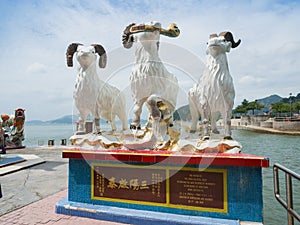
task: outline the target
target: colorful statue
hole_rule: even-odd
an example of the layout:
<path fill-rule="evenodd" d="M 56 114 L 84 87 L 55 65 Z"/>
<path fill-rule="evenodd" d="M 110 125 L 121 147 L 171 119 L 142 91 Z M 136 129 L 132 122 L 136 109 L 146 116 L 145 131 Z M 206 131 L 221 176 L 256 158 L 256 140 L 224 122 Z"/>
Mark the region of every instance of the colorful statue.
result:
<path fill-rule="evenodd" d="M 12 125 L 13 127 L 15 117 L 14 115 L 10 115 L 10 116 L 7 114 L 3 114 L 1 115 L 2 123 L 2 130 L 3 128 L 5 132 L 10 132 L 11 130 Z"/>
<path fill-rule="evenodd" d="M 11 131 L 10 137 L 10 141 L 16 145 L 17 146 L 22 146 L 22 142 L 24 139 L 24 131 L 25 113 L 25 109 L 19 108 L 15 110 L 15 115 L 14 124 Z"/>
<path fill-rule="evenodd" d="M 1 131 L 3 133 L 4 145 L 2 145 L 6 148 L 23 147 L 22 142 L 23 141 L 25 136 L 24 131 L 25 113 L 25 109 L 21 108 L 17 108 L 14 115 L 9 116 L 6 114 L 2 114 L 1 117 L 2 118 Z"/>
<path fill-rule="evenodd" d="M 2 128 L 2 122 L 0 122 L 0 147 L 1 151 L 0 153 L 2 154 L 6 154 L 5 143 L 4 130 Z M 0 157 L 1 159 L 1 155 Z"/>

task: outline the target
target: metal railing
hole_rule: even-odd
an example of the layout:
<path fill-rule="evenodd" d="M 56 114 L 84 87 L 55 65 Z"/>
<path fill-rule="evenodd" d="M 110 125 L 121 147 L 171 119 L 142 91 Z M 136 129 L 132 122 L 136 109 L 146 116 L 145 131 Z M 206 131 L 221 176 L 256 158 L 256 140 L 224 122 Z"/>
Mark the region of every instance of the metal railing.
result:
<path fill-rule="evenodd" d="M 275 116 L 274 121 L 279 122 L 287 122 L 285 121 L 294 122 L 299 122 L 300 121 L 300 117 L 276 117 Z"/>
<path fill-rule="evenodd" d="M 285 167 L 279 164 L 275 163 L 273 167 L 274 183 L 274 191 L 275 197 L 287 211 L 288 216 L 287 217 L 288 221 L 288 225 L 294 225 L 294 218 L 298 220 L 300 223 L 300 215 L 294 210 L 293 205 L 293 192 L 292 177 L 300 181 L 300 175 Z M 286 201 L 284 200 L 280 194 L 279 181 L 279 175 L 278 171 L 280 170 L 283 171 L 285 174 Z"/>

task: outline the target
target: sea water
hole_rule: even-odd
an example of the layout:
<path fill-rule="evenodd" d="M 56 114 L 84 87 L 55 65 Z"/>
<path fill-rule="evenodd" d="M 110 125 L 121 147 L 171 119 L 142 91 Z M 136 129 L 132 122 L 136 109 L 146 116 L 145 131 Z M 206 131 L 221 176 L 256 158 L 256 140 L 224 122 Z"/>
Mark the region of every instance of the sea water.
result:
<path fill-rule="evenodd" d="M 232 135 L 234 139 L 240 142 L 243 147 L 242 152 L 255 155 L 268 157 L 270 160 L 270 167 L 262 169 L 263 177 L 263 190 L 264 212 L 264 225 L 287 225 L 287 213 L 274 196 L 273 179 L 273 167 L 274 163 L 278 163 L 290 169 L 299 174 L 300 172 L 300 136 L 259 133 L 253 131 L 243 130 L 233 130 Z M 25 141 L 22 143 L 28 147 L 35 147 L 39 145 L 47 145 L 49 140 L 54 140 L 54 145 L 59 145 L 62 139 L 66 139 L 68 145 L 69 143 L 68 138 L 74 134 L 74 126 L 70 124 L 63 125 L 25 125 Z M 300 214 L 300 181 L 293 179 L 293 197 L 295 210 Z M 280 173 L 280 192 L 285 200 L 285 181 L 283 173 Z M 300 224 L 296 219 L 295 221 L 295 225 Z M 109 128 L 107 127 L 102 127 L 102 129 Z"/>

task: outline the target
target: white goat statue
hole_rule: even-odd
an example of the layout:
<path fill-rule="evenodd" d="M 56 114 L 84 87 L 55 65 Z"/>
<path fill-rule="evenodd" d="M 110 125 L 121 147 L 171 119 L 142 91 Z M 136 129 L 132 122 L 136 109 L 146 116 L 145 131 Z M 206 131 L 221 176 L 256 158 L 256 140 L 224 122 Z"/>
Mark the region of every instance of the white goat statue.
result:
<path fill-rule="evenodd" d="M 143 105 L 145 102 L 149 110 L 151 119 L 157 121 L 165 120 L 168 126 L 172 126 L 172 117 L 176 105 L 178 90 L 178 79 L 166 69 L 158 54 L 160 34 L 161 34 L 171 37 L 177 37 L 180 32 L 175 23 L 171 23 L 168 30 L 161 28 L 161 24 L 157 22 L 153 22 L 146 24 L 131 24 L 125 28 L 122 39 L 124 48 L 131 48 L 134 42 L 136 42 L 135 63 L 133 66 L 130 78 L 131 90 L 134 103 L 133 112 L 134 113 L 132 122 L 129 129 L 140 129 L 140 117 Z"/>
<path fill-rule="evenodd" d="M 199 117 L 201 114 L 202 128 L 202 136 L 209 136 L 208 124 L 209 120 L 211 124 L 211 129 L 213 133 L 219 133 L 216 123 L 218 113 L 220 113 L 224 121 L 225 136 L 224 138 L 231 139 L 231 124 L 232 108 L 234 104 L 235 92 L 232 78 L 230 74 L 226 54 L 231 48 L 235 48 L 240 44 L 241 40 L 235 42 L 231 32 L 221 32 L 219 35 L 215 34 L 210 35 L 210 39 L 208 40 L 206 52 L 208 56 L 205 70 L 198 83 L 191 88 L 189 92 L 189 104 L 192 118 L 191 133 L 195 132 Z"/>
<path fill-rule="evenodd" d="M 76 107 L 79 112 L 79 124 L 77 134 L 85 134 L 85 121 L 90 113 L 94 119 L 94 133 L 100 134 L 100 116 L 111 124 L 112 131 L 116 130 L 115 116 L 117 115 L 122 122 L 123 131 L 127 129 L 126 99 L 118 89 L 101 80 L 98 75 L 96 66 L 97 54 L 100 56 L 99 61 L 99 68 L 105 68 L 107 61 L 106 53 L 103 47 L 98 44 L 87 46 L 77 43 L 73 43 L 68 46 L 66 55 L 67 57 L 67 64 L 69 67 L 73 67 L 73 56 L 76 51 L 76 57 L 79 63 L 78 74 L 76 81 L 74 93 L 73 97 L 74 97 Z"/>

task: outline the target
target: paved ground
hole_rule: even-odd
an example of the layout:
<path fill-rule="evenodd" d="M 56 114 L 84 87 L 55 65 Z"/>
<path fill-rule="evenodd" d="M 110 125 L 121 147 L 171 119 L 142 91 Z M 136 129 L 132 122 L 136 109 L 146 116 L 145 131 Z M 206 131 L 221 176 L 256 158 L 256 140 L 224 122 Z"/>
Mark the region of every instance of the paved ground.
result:
<path fill-rule="evenodd" d="M 60 215 L 55 213 L 55 203 L 67 195 L 68 159 L 63 159 L 61 156 L 61 148 L 55 147 L 44 147 L 28 149 L 12 150 L 8 150 L 6 154 L 33 154 L 38 156 L 45 160 L 46 162 L 23 170 L 2 176 L 0 176 L 0 180 L 3 196 L 0 200 L 0 225 L 9 225 L 14 224 L 18 225 L 29 224 L 68 224 L 73 225 L 86 224 L 100 224 L 106 225 L 119 224 L 121 223 L 114 223 L 72 216 Z"/>

